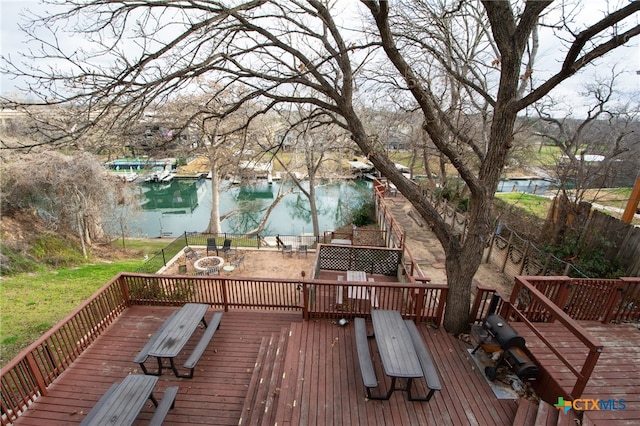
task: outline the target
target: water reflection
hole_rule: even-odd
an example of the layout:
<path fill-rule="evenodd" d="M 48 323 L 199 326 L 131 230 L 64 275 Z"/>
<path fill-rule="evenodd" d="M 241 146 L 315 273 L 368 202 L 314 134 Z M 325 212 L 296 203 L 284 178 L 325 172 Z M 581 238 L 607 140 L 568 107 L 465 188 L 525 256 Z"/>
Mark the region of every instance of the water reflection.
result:
<path fill-rule="evenodd" d="M 202 232 L 207 227 L 211 210 L 211 180 L 174 180 L 168 183 L 146 183 L 138 185 L 142 193 L 142 214 L 137 218 L 133 219 L 130 228 L 135 236 L 156 237 L 162 235 L 177 236 L 185 232 Z M 257 227 L 265 212 L 281 191 L 287 190 L 291 184 L 285 184 L 281 190 L 279 181 L 269 185 L 266 181 L 261 181 L 247 186 L 224 184 L 220 197 L 220 215 L 230 214 L 229 218 L 222 222 L 223 232 L 236 233 L 245 233 Z M 343 224 L 351 209 L 361 203 L 364 197 L 372 197 L 372 183 L 364 180 L 356 180 L 323 184 L 316 187 L 316 201 L 321 231 L 334 229 Z M 309 200 L 298 190 L 285 196 L 275 208 L 261 233 L 264 236 L 281 234 L 294 235 L 313 232 Z"/>

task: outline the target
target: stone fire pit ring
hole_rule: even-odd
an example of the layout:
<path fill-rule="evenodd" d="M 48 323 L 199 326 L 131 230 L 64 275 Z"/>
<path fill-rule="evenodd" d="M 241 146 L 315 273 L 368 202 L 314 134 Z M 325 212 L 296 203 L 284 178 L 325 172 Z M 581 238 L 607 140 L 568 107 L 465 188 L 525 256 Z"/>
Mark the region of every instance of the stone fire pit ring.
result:
<path fill-rule="evenodd" d="M 194 270 L 202 272 L 206 272 L 208 267 L 216 266 L 221 269 L 225 263 L 223 257 L 213 256 L 207 256 L 194 261 Z"/>

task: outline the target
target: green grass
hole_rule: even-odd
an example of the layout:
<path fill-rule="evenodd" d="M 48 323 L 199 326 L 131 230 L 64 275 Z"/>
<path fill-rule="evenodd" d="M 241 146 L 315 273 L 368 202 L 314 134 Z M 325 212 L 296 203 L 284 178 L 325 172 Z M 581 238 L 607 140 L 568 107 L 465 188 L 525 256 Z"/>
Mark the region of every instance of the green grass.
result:
<path fill-rule="evenodd" d="M 66 316 L 111 279 L 120 272 L 132 272 L 144 263 L 143 255 L 153 253 L 167 245 L 167 241 L 149 241 L 127 240 L 127 248 L 132 257 L 124 260 L 96 263 L 48 270 L 41 268 L 36 272 L 18 274 L 11 277 L 5 277 L 0 281 L 2 296 L 0 300 L 0 365 L 4 365 L 26 347 Z"/>
<path fill-rule="evenodd" d="M 511 192 L 507 193 L 496 193 L 495 197 L 509 204 L 514 205 L 525 212 L 540 218 L 546 218 L 549 211 L 552 205 L 552 200 L 544 197 L 523 193 L 518 193 Z"/>

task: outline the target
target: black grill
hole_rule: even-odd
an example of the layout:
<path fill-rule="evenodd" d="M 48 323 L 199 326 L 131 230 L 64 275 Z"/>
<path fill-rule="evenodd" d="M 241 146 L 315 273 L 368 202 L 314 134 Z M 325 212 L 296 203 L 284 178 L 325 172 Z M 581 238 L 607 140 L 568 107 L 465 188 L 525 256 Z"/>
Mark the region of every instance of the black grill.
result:
<path fill-rule="evenodd" d="M 500 346 L 504 350 L 514 347 L 524 349 L 525 345 L 525 339 L 521 336 L 510 326 L 506 322 L 499 314 L 493 314 L 484 319 L 483 326 L 491 335 Z"/>
<path fill-rule="evenodd" d="M 495 367 L 485 367 L 485 373 L 490 380 L 496 380 L 496 371 L 501 365 L 505 364 L 522 380 L 534 380 L 537 376 L 539 372 L 538 368 L 530 359 L 524 351 L 526 342 L 524 338 L 517 333 L 499 314 L 491 314 L 483 321 L 482 326 L 484 333 L 480 333 L 480 341 L 472 353 L 473 355 L 481 346 L 492 351 L 502 350 L 502 354 L 496 363 Z"/>

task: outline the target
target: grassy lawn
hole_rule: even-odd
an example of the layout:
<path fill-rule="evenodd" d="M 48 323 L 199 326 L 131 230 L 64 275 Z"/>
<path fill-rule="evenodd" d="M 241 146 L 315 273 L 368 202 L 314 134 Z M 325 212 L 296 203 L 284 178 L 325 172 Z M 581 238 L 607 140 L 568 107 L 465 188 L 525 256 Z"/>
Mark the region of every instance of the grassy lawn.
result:
<path fill-rule="evenodd" d="M 2 296 L 0 300 L 0 365 L 4 365 L 23 349 L 71 312 L 98 289 L 105 284 L 118 273 L 123 271 L 132 272 L 144 263 L 143 255 L 153 253 L 167 245 L 167 241 L 145 241 L 127 240 L 127 248 L 131 253 L 132 258 L 105 263 L 96 263 L 52 270 L 43 269 L 35 273 L 26 273 L 4 278 L 0 281 Z"/>
<path fill-rule="evenodd" d="M 544 197 L 530 194 L 513 192 L 506 193 L 496 193 L 495 197 L 507 203 L 515 206 L 530 214 L 545 219 L 552 205 L 552 200 Z"/>

